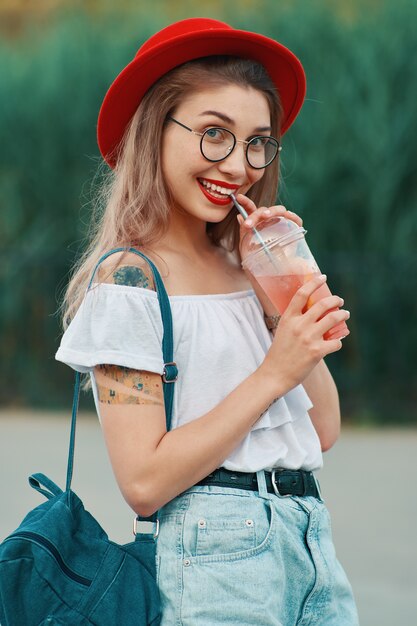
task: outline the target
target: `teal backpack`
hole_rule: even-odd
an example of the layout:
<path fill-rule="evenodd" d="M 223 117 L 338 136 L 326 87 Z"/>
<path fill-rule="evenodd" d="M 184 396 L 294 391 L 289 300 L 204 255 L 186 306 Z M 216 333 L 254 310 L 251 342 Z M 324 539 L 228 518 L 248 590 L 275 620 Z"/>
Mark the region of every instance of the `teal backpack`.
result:
<path fill-rule="evenodd" d="M 144 528 L 144 532 L 137 532 L 134 542 L 124 545 L 119 545 L 111 541 L 94 517 L 86 511 L 80 499 L 71 489 L 74 455 L 76 421 L 80 390 L 80 374 L 76 371 L 75 380 L 66 483 L 65 492 L 43 474 L 34 474 L 29 477 L 29 484 L 48 500 L 28 513 L 20 525 L 0 546 L 0 622 L 1 626 L 142 626 L 157 626 L 161 619 L 160 599 L 155 576 L 155 540 L 159 529 L 157 512 L 147 518 L 137 516 L 134 529 Z M 90 289 L 97 267 L 109 255 L 126 249 L 140 256 L 148 262 L 153 272 L 164 330 L 162 347 L 165 366 L 163 378 L 167 431 L 170 427 L 174 386 L 178 371 L 173 360 L 173 341 L 172 320 L 169 300 L 157 268 L 146 256 L 133 248 L 117 248 L 104 255 L 96 266 L 89 284 Z"/>

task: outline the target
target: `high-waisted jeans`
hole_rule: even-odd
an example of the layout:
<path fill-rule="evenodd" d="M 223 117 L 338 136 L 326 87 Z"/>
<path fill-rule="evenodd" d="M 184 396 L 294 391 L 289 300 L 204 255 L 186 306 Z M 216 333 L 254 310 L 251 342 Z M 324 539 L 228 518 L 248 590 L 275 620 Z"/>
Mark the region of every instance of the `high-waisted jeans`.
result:
<path fill-rule="evenodd" d="M 160 591 L 163 610 L 162 626 L 218 626 L 223 624 L 245 626 L 358 626 L 359 622 L 350 584 L 336 556 L 332 540 L 329 514 L 324 503 L 314 497 L 281 496 L 267 493 L 264 472 L 260 471 L 258 475 L 258 491 L 247 491 L 240 489 L 210 486 L 194 486 L 164 506 L 159 512 L 160 528 L 157 540 L 157 579 Z"/>

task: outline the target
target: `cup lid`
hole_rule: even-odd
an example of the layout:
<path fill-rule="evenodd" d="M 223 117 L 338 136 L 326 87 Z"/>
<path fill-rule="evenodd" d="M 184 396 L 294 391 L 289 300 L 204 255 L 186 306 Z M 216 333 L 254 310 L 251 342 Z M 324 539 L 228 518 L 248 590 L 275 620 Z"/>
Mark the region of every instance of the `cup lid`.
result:
<path fill-rule="evenodd" d="M 241 245 L 241 256 L 243 261 L 249 257 L 261 251 L 265 251 L 265 245 L 269 250 L 277 246 L 283 247 L 286 245 L 303 237 L 307 231 L 291 220 L 281 217 L 276 217 L 263 221 L 256 229 L 256 233 L 253 229 L 244 235 Z"/>

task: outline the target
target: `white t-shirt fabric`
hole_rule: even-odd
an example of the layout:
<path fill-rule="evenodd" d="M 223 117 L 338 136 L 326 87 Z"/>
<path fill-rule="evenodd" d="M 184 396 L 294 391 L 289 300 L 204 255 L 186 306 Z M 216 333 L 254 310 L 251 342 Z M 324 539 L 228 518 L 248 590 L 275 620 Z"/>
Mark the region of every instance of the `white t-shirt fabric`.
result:
<path fill-rule="evenodd" d="M 173 317 L 174 357 L 179 373 L 175 385 L 171 429 L 187 423 L 207 413 L 216 406 L 261 364 L 273 338 L 264 323 L 262 308 L 253 290 L 225 294 L 203 295 L 178 295 L 169 297 Z M 163 326 L 156 292 L 143 288 L 103 283 L 95 283 L 87 293 L 73 320 L 63 336 L 55 358 L 82 373 L 90 373 L 97 412 L 100 419 L 100 411 L 93 371 L 94 365 L 111 364 L 163 374 L 162 340 Z M 312 404 L 302 385 L 298 385 L 284 396 L 278 399 L 263 413 L 247 435 L 222 464 L 226 469 L 234 471 L 255 472 L 262 469 L 284 468 L 314 470 L 321 468 L 323 463 L 320 442 L 308 413 Z"/>

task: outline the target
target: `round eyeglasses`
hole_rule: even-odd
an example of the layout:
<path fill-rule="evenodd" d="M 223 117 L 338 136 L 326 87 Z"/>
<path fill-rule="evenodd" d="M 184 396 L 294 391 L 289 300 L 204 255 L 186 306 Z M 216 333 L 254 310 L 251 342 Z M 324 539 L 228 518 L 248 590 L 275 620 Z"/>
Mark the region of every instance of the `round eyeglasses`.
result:
<path fill-rule="evenodd" d="M 208 128 L 203 132 L 197 132 L 170 116 L 166 119 L 173 122 L 180 126 L 193 134 L 201 137 L 200 144 L 200 151 L 204 158 L 211 162 L 218 162 L 224 160 L 231 154 L 237 143 L 241 143 L 246 145 L 245 155 L 248 163 L 253 169 L 262 169 L 271 164 L 282 149 L 277 139 L 273 137 L 261 135 L 252 137 L 249 141 L 242 140 L 238 140 L 231 131 L 222 127 L 212 127 Z"/>

